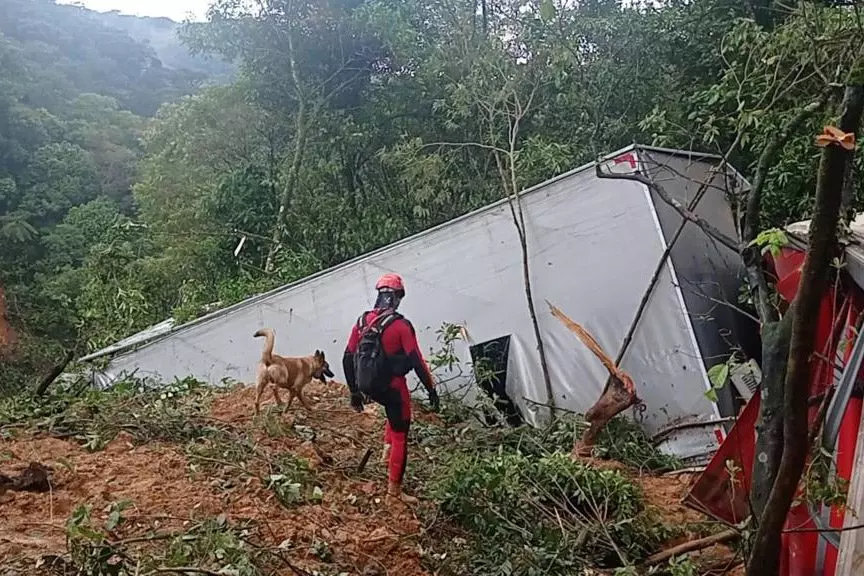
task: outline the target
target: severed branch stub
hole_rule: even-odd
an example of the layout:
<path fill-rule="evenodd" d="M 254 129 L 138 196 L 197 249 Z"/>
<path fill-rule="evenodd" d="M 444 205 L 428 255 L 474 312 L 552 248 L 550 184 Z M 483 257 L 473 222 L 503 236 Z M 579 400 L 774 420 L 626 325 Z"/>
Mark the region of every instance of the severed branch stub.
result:
<path fill-rule="evenodd" d="M 362 473 L 369 460 L 373 453 L 373 449 L 369 448 L 368 447 L 363 456 L 357 465 L 355 471 L 358 474 Z"/>
<path fill-rule="evenodd" d="M 584 414 L 589 426 L 578 443 L 573 446 L 572 456 L 587 456 L 596 442 L 600 433 L 607 423 L 615 416 L 638 402 L 632 378 L 625 372 L 617 367 L 615 363 L 605 352 L 592 336 L 581 326 L 569 318 L 559 309 L 547 301 L 552 315 L 558 319 L 585 344 L 602 363 L 609 373 L 610 377 L 603 392 L 597 402 Z"/>

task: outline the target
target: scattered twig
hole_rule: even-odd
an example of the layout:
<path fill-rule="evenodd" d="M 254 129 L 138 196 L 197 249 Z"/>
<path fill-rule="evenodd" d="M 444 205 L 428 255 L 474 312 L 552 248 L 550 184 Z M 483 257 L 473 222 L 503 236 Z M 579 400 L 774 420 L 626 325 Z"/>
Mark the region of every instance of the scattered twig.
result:
<path fill-rule="evenodd" d="M 174 573 L 187 574 L 191 573 L 196 574 L 204 574 L 210 576 L 224 576 L 223 574 L 211 570 L 195 567 L 162 567 L 154 569 L 147 574 L 168 573 Z"/>
<path fill-rule="evenodd" d="M 698 466 L 694 467 L 690 467 L 666 472 L 662 476 L 676 476 L 684 474 L 694 474 L 703 472 L 707 468 L 704 466 Z"/>
<path fill-rule="evenodd" d="M 223 466 L 236 469 L 242 472 L 251 476 L 256 476 L 250 471 L 244 467 L 227 461 L 214 458 L 207 457 L 192 453 L 189 453 L 187 457 L 198 460 L 215 464 L 223 465 Z"/>
<path fill-rule="evenodd" d="M 551 404 L 540 402 L 524 396 L 521 398 L 528 403 L 539 407 L 552 408 Z M 554 407 L 556 411 L 582 416 L 581 413 L 565 408 L 557 406 Z M 587 426 L 588 424 L 587 422 L 583 423 Z"/>
<path fill-rule="evenodd" d="M 356 468 L 356 473 L 359 474 L 363 471 L 374 451 L 370 448 L 367 449 Z"/>
<path fill-rule="evenodd" d="M 703 576 L 716 573 L 723 575 L 729 574 L 735 568 L 744 564 L 744 560 L 741 558 L 734 558 L 730 560 L 717 561 L 706 565 L 701 565 L 701 571 L 703 572 Z"/>
<path fill-rule="evenodd" d="M 313 576 L 309 572 L 297 566 L 285 557 L 281 550 L 277 549 L 264 548 L 260 548 L 278 559 L 289 569 L 298 576 Z"/>
<path fill-rule="evenodd" d="M 313 450 L 318 457 L 325 465 L 329 465 L 333 464 L 333 458 L 329 455 L 324 452 L 317 444 L 317 433 L 313 428 L 312 433 L 311 445 Z"/>
<path fill-rule="evenodd" d="M 659 564 L 677 556 L 690 552 L 701 550 L 720 543 L 731 541 L 739 536 L 738 532 L 730 529 L 720 533 L 681 544 L 650 556 L 644 561 L 644 565 L 649 566 Z"/>
<path fill-rule="evenodd" d="M 822 396 L 816 416 L 812 424 L 812 428 L 808 436 L 808 446 L 812 447 L 821 433 L 826 413 L 829 405 L 834 394 L 834 388 L 829 388 Z"/>
<path fill-rule="evenodd" d="M 180 536 L 186 536 L 190 538 L 198 538 L 189 534 L 192 531 L 201 526 L 200 523 L 183 532 L 168 532 L 152 534 L 144 536 L 133 537 L 116 541 L 110 542 L 110 546 L 126 546 L 132 544 L 169 539 Z"/>
<path fill-rule="evenodd" d="M 377 558 L 361 550 L 358 550 L 359 553 L 378 565 L 380 569 L 384 572 L 385 576 L 389 576 L 390 572 L 382 562 Z"/>
<path fill-rule="evenodd" d="M 831 532 L 835 533 L 839 533 L 864 529 L 864 523 L 850 526 L 838 528 L 798 528 L 784 529 L 782 533 L 827 533 Z"/>

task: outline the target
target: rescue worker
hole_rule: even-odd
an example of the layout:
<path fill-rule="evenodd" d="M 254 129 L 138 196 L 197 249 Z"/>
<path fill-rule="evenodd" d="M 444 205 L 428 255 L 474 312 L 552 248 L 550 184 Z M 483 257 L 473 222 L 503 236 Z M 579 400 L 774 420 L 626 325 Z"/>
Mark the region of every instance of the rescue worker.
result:
<path fill-rule="evenodd" d="M 402 278 L 396 274 L 385 274 L 376 282 L 377 299 L 373 310 L 364 312 L 352 328 L 343 359 L 343 368 L 351 394 L 351 405 L 357 412 L 362 412 L 364 398 L 369 398 L 384 407 L 387 420 L 385 427 L 382 460 L 388 462 L 388 496 L 398 499 L 407 504 L 415 504 L 417 499 L 402 492 L 402 483 L 407 460 L 407 437 L 411 420 L 410 396 L 406 379 L 407 373 L 413 370 L 427 390 L 430 403 L 436 411 L 439 407 L 439 400 L 429 368 L 422 355 L 413 327 L 409 321 L 396 312 L 405 294 Z M 357 372 L 369 365 L 357 361 L 367 348 L 361 348 L 361 343 L 370 341 L 368 334 L 373 330 L 379 340 L 384 369 L 381 378 L 382 384 L 374 389 L 361 391 L 361 385 L 365 378 Z"/>

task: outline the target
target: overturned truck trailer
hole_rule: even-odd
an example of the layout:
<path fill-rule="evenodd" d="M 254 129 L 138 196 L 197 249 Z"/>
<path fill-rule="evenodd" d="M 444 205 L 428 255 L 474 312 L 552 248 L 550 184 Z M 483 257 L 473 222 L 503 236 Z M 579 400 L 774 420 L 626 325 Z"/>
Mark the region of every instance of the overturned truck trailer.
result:
<path fill-rule="evenodd" d="M 449 380 L 447 387 L 463 386 L 470 378 L 470 365 L 484 358 L 493 365 L 502 388 L 524 418 L 536 426 L 548 416 L 547 404 L 582 413 L 601 395 L 607 374 L 595 357 L 550 312 L 544 301 L 552 302 L 589 331 L 612 357 L 620 350 L 641 309 L 620 366 L 633 376 L 641 403 L 631 414 L 665 451 L 696 461 L 709 457 L 724 436 L 724 423 L 736 411 L 733 387 L 718 390 L 715 403 L 707 371 L 756 330 L 735 308 L 744 268 L 737 253 L 717 243 L 632 176 L 638 172 L 661 186 L 669 196 L 730 237 L 738 237 L 727 194 L 746 185 L 732 169 L 717 170 L 717 157 L 634 145 L 601 160 L 599 170 L 593 162 L 534 187 L 520 194 L 527 232 L 532 288 L 549 367 L 554 398 L 547 398 L 524 287 L 520 246 L 507 201 L 499 202 L 309 277 L 176 327 L 169 321 L 81 360 L 100 360 L 95 377 L 104 384 L 125 373 L 170 380 L 191 375 L 215 385 L 228 380 L 251 382 L 262 343 L 251 335 L 262 326 L 276 329 L 278 352 L 298 356 L 321 347 L 336 367 L 352 324 L 373 302 L 373 284 L 383 272 L 398 272 L 405 279 L 407 296 L 400 309 L 413 322 L 424 350 L 440 348 L 436 333 L 444 322 L 459 325 L 465 338 L 455 344 L 464 376 Z"/>

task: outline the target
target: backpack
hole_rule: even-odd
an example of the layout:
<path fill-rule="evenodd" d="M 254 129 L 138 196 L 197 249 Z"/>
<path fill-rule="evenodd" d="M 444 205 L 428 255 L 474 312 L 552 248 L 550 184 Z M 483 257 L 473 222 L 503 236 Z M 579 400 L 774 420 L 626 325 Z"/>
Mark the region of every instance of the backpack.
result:
<path fill-rule="evenodd" d="M 378 316 L 367 326 L 364 313 L 358 321 L 358 327 L 360 331 L 360 338 L 355 357 L 355 369 L 356 379 L 359 390 L 368 396 L 387 389 L 391 375 L 391 371 L 387 356 L 384 351 L 381 338 L 386 327 L 401 316 L 391 310 Z"/>

